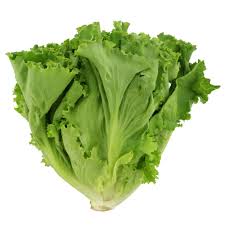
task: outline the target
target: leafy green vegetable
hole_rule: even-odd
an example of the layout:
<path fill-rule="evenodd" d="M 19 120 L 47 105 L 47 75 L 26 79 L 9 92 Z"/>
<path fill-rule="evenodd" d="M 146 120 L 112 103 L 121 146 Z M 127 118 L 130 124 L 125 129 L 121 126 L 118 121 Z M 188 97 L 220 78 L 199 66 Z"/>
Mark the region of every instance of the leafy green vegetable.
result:
<path fill-rule="evenodd" d="M 111 32 L 101 31 L 99 23 L 95 23 L 77 28 L 78 32 L 73 39 L 67 40 L 61 44 L 49 44 L 45 46 L 35 46 L 29 51 L 25 51 L 10 53 L 8 55 L 14 69 L 17 83 L 14 92 L 17 105 L 16 110 L 28 120 L 32 133 L 32 143 L 42 151 L 45 164 L 53 167 L 58 174 L 66 181 L 89 198 L 94 209 L 101 210 L 111 209 L 125 199 L 142 183 L 155 182 L 158 175 L 157 169 L 163 151 L 172 133 L 176 127 L 181 126 L 181 121 L 190 119 L 190 112 L 192 104 L 201 100 L 204 104 L 208 99 L 208 94 L 219 87 L 211 84 L 209 80 L 204 77 L 205 66 L 203 61 L 192 63 L 188 62 L 195 47 L 189 43 L 176 39 L 170 35 L 160 34 L 157 38 L 152 38 L 145 34 L 128 33 L 128 23 L 114 22 L 114 28 Z"/>

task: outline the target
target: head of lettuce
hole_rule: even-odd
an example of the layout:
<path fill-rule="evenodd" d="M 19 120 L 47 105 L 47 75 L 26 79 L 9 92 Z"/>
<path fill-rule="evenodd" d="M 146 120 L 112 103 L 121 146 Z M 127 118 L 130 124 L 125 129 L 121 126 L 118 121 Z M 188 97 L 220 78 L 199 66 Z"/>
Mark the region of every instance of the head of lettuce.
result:
<path fill-rule="evenodd" d="M 208 94 L 219 87 L 210 84 L 210 80 L 204 77 L 205 66 L 203 61 L 191 63 L 189 61 L 195 46 L 169 35 L 161 34 L 155 38 L 143 33 L 127 33 L 129 23 L 114 22 L 114 28 L 111 32 L 101 31 L 99 23 L 95 23 L 77 28 L 78 32 L 73 39 L 67 40 L 60 44 L 48 44 L 44 46 L 35 46 L 28 51 L 7 53 L 12 64 L 17 82 L 14 92 L 17 105 L 16 109 L 29 123 L 32 134 L 32 143 L 43 153 L 43 161 L 50 166 L 66 181 L 89 198 L 93 209 L 100 210 L 107 210 L 113 208 L 129 196 L 140 184 L 148 182 L 155 182 L 158 174 L 157 169 L 163 151 L 172 133 L 176 127 L 181 126 L 181 121 L 190 119 L 190 112 L 192 104 L 200 101 L 204 103 L 208 100 Z"/>

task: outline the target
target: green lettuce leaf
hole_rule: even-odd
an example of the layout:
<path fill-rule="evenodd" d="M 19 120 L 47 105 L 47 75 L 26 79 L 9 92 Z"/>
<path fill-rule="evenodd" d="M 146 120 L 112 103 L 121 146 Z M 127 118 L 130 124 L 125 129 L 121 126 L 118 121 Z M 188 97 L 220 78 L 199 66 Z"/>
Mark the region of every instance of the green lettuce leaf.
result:
<path fill-rule="evenodd" d="M 92 208 L 99 210 L 107 210 L 113 208 L 129 196 L 142 183 L 156 182 L 158 175 L 157 168 L 164 150 L 174 129 L 181 126 L 183 120 L 189 120 L 192 105 L 200 100 L 203 103 L 207 102 L 209 94 L 219 87 L 211 84 L 209 79 L 204 77 L 205 66 L 203 61 L 190 63 L 191 56 L 196 47 L 189 43 L 177 39 L 173 36 L 162 34 L 155 38 L 143 33 L 128 33 L 129 23 L 116 21 L 111 32 L 101 31 L 100 24 L 96 22 L 92 24 L 83 26 L 77 29 L 78 33 L 71 39 L 59 44 L 51 43 L 45 46 L 35 46 L 28 51 L 8 53 L 9 58 L 13 67 L 17 83 L 14 90 L 16 109 L 29 123 L 32 134 L 32 139 L 31 143 L 41 150 L 45 164 L 54 168 L 57 173 L 65 180 L 91 200 Z"/>

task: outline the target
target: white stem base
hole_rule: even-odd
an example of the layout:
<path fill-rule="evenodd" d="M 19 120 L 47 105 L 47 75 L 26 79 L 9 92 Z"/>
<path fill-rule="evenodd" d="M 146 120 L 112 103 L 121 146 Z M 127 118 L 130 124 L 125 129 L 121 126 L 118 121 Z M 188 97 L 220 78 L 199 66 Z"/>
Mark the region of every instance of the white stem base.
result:
<path fill-rule="evenodd" d="M 115 202 L 109 201 L 92 201 L 90 202 L 91 206 L 91 209 L 98 211 L 108 211 L 114 208 L 117 204 L 113 203 Z"/>

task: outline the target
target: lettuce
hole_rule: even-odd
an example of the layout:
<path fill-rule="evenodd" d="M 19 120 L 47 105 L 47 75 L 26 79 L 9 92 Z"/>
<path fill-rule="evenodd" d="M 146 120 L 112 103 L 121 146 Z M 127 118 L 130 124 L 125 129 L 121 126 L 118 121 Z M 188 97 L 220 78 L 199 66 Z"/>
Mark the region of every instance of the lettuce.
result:
<path fill-rule="evenodd" d="M 205 66 L 203 61 L 190 63 L 190 57 L 195 48 L 192 44 L 174 38 L 173 36 L 162 34 L 155 38 L 143 33 L 127 33 L 129 23 L 114 22 L 114 29 L 110 32 L 102 31 L 98 22 L 78 28 L 75 37 L 60 44 L 48 44 L 44 46 L 35 46 L 28 51 L 7 53 L 12 64 L 17 82 L 14 92 L 17 105 L 16 109 L 29 123 L 32 134 L 31 143 L 41 150 L 45 164 L 51 166 L 66 181 L 91 200 L 92 209 L 101 210 L 107 210 L 113 208 L 129 196 L 137 187 L 143 183 L 155 182 L 158 175 L 157 168 L 160 162 L 162 153 L 174 129 L 182 125 L 182 120 L 190 119 L 191 106 L 200 101 L 204 103 L 208 100 L 208 94 L 219 87 L 210 84 L 210 80 L 204 77 Z"/>

